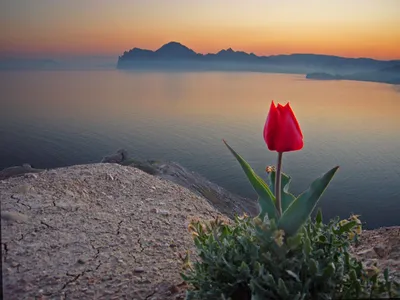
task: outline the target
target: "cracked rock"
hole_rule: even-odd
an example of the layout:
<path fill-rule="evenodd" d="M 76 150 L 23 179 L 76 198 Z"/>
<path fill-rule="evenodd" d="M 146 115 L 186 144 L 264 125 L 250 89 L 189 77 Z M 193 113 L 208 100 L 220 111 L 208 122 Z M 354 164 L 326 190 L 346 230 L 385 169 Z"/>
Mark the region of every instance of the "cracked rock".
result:
<path fill-rule="evenodd" d="M 135 273 L 141 273 L 145 272 L 144 268 L 140 267 L 136 268 L 134 270 Z"/>
<path fill-rule="evenodd" d="M 135 168 L 112 164 L 94 164 L 67 167 L 44 172 L 36 178 L 22 176 L 7 179 L 0 183 L 3 283 L 6 299 L 109 299 L 144 299 L 153 292 L 156 285 L 167 280 L 171 285 L 180 282 L 181 265 L 174 253 L 180 251 L 193 250 L 194 244 L 185 224 L 187 220 L 195 217 L 209 220 L 211 211 L 217 216 L 218 212 L 204 199 L 196 196 L 185 188 L 145 173 Z M 189 204 L 197 206 L 196 213 L 183 213 Z M 157 187 L 150 201 L 142 201 L 149 198 L 150 187 Z M 160 206 L 161 202 L 168 210 L 150 210 Z M 171 300 L 164 294 L 155 294 L 160 299 Z M 164 215 L 169 215 L 168 220 L 171 225 L 166 225 Z M 29 222 L 14 221 L 28 219 Z M 172 243 L 177 247 L 168 247 Z M 105 174 L 112 175 L 113 180 Z M 162 243 L 162 247 L 155 246 Z"/>

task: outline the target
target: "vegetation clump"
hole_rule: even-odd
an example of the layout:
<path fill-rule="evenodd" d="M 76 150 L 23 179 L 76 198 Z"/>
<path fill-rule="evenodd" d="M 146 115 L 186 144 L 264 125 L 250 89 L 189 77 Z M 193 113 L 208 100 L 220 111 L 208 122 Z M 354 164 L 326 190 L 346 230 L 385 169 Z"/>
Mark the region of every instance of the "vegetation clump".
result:
<path fill-rule="evenodd" d="M 381 274 L 377 268 L 366 269 L 361 262 L 350 256 L 349 252 L 350 242 L 357 242 L 361 229 L 361 222 L 355 214 L 346 220 L 334 219 L 327 224 L 323 223 L 321 209 L 314 220 L 310 217 L 320 198 L 338 170 L 338 165 L 312 182 L 308 189 L 296 197 L 289 190 L 291 177 L 281 171 L 283 152 L 296 151 L 303 149 L 303 134 L 289 103 L 284 106 L 272 102 L 264 128 L 264 139 L 269 149 L 278 153 L 277 166 L 265 169 L 269 175 L 269 184 L 256 174 L 247 162 L 224 141 L 230 151 L 239 163 L 258 196 L 259 215 L 254 218 L 236 216 L 233 224 L 219 220 L 207 223 L 196 220 L 192 221 L 189 226 L 200 259 L 192 263 L 186 258 L 186 271 L 180 275 L 192 287 L 187 292 L 187 299 L 248 299 L 252 300 L 271 299 L 283 300 L 328 299 L 391 298 L 400 297 L 399 284 L 390 280 L 388 268 Z"/>
<path fill-rule="evenodd" d="M 314 220 L 310 218 L 296 235 L 288 237 L 273 223 L 262 222 L 259 218 L 237 217 L 230 223 L 215 220 L 210 222 L 194 221 L 188 226 L 193 236 L 199 259 L 188 263 L 182 276 L 191 288 L 187 292 L 187 299 L 249 299 L 253 300 L 266 299 L 298 300 L 303 299 L 360 299 L 391 298 L 400 297 L 399 284 L 390 280 L 387 269 L 382 273 L 376 268 L 367 268 L 349 254 L 350 244 L 356 242 L 361 230 L 361 223 L 357 216 L 352 216 L 346 220 L 335 219 L 326 224 L 322 223 L 322 214 L 320 210 Z"/>

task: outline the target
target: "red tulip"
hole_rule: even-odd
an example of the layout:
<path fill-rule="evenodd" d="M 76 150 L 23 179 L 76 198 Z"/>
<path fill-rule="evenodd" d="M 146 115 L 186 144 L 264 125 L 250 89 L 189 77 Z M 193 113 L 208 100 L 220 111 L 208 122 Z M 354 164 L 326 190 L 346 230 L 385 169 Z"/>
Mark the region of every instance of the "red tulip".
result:
<path fill-rule="evenodd" d="M 280 104 L 276 107 L 273 100 L 272 101 L 264 129 L 264 139 L 270 151 L 284 152 L 295 151 L 303 148 L 303 135 L 297 120 L 288 102 L 284 107 Z"/>

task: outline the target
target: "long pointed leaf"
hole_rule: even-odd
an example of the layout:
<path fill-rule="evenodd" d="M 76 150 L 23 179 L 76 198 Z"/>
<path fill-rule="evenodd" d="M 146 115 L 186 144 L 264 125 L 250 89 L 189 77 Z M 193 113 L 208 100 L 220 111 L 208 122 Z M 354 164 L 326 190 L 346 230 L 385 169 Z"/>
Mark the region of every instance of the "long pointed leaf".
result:
<path fill-rule="evenodd" d="M 289 188 L 291 180 L 290 176 L 284 173 L 281 173 L 281 200 L 282 212 L 284 212 L 295 199 L 295 196 L 289 192 Z M 276 170 L 273 170 L 269 175 L 271 192 L 275 195 L 276 195 L 275 188 Z"/>
<path fill-rule="evenodd" d="M 315 180 L 311 185 L 308 190 L 304 192 L 296 199 L 292 203 L 288 208 L 282 215 L 278 223 L 278 228 L 283 229 L 286 234 L 290 236 L 295 234 L 306 221 L 314 209 L 321 196 L 332 179 L 339 167 L 337 166 L 326 173 L 321 177 Z"/>
<path fill-rule="evenodd" d="M 263 221 L 266 214 L 270 220 L 273 219 L 277 220 L 277 211 L 275 205 L 275 198 L 273 194 L 268 186 L 254 171 L 246 161 L 229 146 L 225 140 L 222 140 L 234 156 L 238 161 L 249 180 L 254 189 L 257 193 L 259 197 L 259 203 L 261 211 L 259 216 Z"/>

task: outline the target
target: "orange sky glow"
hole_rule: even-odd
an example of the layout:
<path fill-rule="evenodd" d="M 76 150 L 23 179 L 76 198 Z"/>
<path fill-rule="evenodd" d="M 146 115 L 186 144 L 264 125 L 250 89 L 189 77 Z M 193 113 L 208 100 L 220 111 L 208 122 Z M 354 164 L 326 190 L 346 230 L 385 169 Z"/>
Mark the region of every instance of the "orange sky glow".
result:
<path fill-rule="evenodd" d="M 305 0 L 301 1 L 289 0 L 250 0 L 246 1 L 232 0 L 208 0 L 198 1 L 172 0 L 168 1 L 144 0 L 75 0 L 63 1 L 41 0 L 25 0 L 9 1 L 0 3 L 0 25 L 3 29 L 0 35 L 0 54 L 29 55 L 105 55 L 116 56 L 134 47 L 144 48 L 153 50 L 170 41 L 178 41 L 199 53 L 214 53 L 222 49 L 232 48 L 261 55 L 268 55 L 298 53 L 312 53 L 336 55 L 350 57 L 368 57 L 380 59 L 400 59 L 400 0 L 335 0 Z"/>

